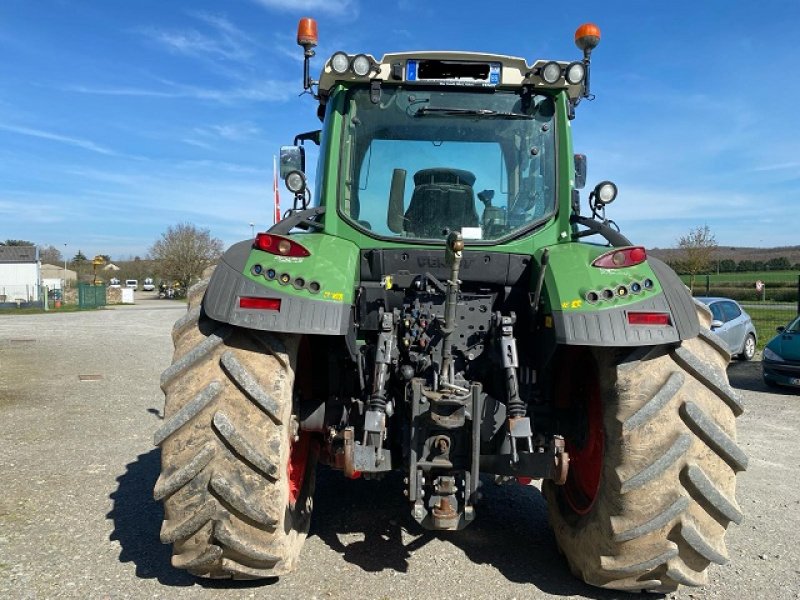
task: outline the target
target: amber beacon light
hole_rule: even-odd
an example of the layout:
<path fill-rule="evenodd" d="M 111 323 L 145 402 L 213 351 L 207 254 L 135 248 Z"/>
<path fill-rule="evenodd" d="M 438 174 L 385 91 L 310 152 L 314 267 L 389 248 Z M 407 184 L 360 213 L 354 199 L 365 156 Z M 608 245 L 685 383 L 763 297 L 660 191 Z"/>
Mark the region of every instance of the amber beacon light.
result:
<path fill-rule="evenodd" d="M 313 48 L 317 46 L 318 42 L 318 29 L 316 20 L 309 17 L 302 17 L 298 23 L 297 36 L 297 44 L 303 47 L 304 51 L 304 90 L 311 90 L 312 86 L 317 83 L 310 78 L 310 60 L 315 54 Z"/>
<path fill-rule="evenodd" d="M 583 51 L 583 61 L 585 68 L 584 89 L 582 95 L 583 97 L 592 99 L 590 92 L 590 59 L 592 50 L 599 44 L 601 35 L 599 27 L 592 23 L 584 23 L 578 27 L 575 33 L 575 43 L 577 47 Z"/>
<path fill-rule="evenodd" d="M 297 44 L 304 47 L 315 47 L 318 43 L 318 29 L 316 19 L 305 17 L 299 20 L 297 34 Z"/>

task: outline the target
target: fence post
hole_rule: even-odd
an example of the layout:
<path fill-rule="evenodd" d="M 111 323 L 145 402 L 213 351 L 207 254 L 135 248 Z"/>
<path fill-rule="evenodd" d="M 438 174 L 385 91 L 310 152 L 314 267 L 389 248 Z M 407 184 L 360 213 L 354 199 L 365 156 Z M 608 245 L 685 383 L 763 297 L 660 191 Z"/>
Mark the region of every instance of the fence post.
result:
<path fill-rule="evenodd" d="M 798 314 L 800 314 L 800 275 L 798 275 L 798 286 L 797 293 L 798 291 L 797 310 Z"/>
<path fill-rule="evenodd" d="M 709 296 L 710 294 L 710 275 L 707 274 L 706 277 L 706 296 Z"/>

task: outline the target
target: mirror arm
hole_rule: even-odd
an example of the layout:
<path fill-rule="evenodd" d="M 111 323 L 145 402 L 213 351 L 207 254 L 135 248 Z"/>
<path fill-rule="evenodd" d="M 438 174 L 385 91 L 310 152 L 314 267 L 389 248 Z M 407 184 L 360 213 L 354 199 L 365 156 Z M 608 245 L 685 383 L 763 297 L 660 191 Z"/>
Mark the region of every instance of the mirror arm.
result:
<path fill-rule="evenodd" d="M 579 224 L 587 227 L 587 230 L 574 234 L 574 237 L 579 238 L 595 234 L 598 234 L 605 238 L 611 245 L 616 247 L 629 246 L 634 245 L 624 235 L 604 223 L 591 218 L 573 214 L 570 218 L 570 223 L 575 224 Z"/>

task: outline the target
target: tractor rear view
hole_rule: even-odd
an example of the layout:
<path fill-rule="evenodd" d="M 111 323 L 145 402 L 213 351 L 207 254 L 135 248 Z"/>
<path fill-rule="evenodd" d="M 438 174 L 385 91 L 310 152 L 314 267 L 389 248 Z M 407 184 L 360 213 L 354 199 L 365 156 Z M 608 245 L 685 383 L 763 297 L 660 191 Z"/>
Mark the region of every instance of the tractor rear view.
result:
<path fill-rule="evenodd" d="M 294 197 L 293 207 L 268 231 L 230 247 L 210 277 L 189 291 L 189 312 L 174 325 L 175 358 L 160 380 L 166 396 L 165 421 L 154 437 L 162 452 L 162 471 L 153 493 L 165 505 L 161 541 L 173 545 L 173 565 L 202 577 L 260 578 L 283 575 L 295 569 L 310 520 L 316 464 L 327 464 L 350 478 L 381 480 L 388 471 L 402 470 L 411 517 L 428 530 L 460 530 L 479 517 L 480 488 L 489 480 L 514 485 L 541 479 L 557 541 L 574 573 L 592 585 L 630 591 L 667 591 L 706 583 L 708 565 L 727 561 L 724 535 L 729 523 L 743 519 L 735 499 L 735 477 L 748 463 L 736 440 L 736 419 L 743 407 L 727 380 L 728 351 L 708 329 L 709 317 L 669 268 L 626 239 L 604 215 L 617 193 L 614 183 L 602 181 L 587 196 L 591 216 L 580 215 L 587 158 L 573 154 L 570 124 L 582 99 L 589 97 L 590 56 L 600 37 L 599 28 L 587 23 L 575 33 L 584 58 L 570 62 L 459 52 L 394 53 L 381 58 L 337 52 L 327 60 L 318 82 L 310 78 L 308 65 L 317 42 L 316 22 L 302 19 L 297 34 L 305 53 L 304 87 L 317 99 L 321 129 L 298 134 L 293 145 L 281 149 L 281 174 Z M 320 145 L 313 195 L 305 173 L 304 143 Z"/>

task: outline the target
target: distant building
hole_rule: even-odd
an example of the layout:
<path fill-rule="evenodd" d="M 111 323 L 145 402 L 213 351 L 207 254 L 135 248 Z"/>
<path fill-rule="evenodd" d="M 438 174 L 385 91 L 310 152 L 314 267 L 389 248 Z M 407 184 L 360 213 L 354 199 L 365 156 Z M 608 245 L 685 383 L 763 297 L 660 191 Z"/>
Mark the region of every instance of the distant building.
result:
<path fill-rule="evenodd" d="M 42 264 L 40 270 L 41 281 L 44 286 L 51 290 L 60 289 L 64 286 L 64 280 L 66 277 L 66 288 L 74 287 L 77 280 L 77 273 L 72 270 L 66 269 L 62 266 L 47 264 Z"/>
<path fill-rule="evenodd" d="M 41 280 L 38 248 L 34 246 L 0 246 L 0 302 L 35 302 L 39 300 L 39 288 Z"/>
<path fill-rule="evenodd" d="M 112 271 L 117 272 L 115 271 L 120 271 L 120 267 L 112 263 L 108 263 L 108 264 L 104 266 L 102 270 L 105 271 Z"/>

